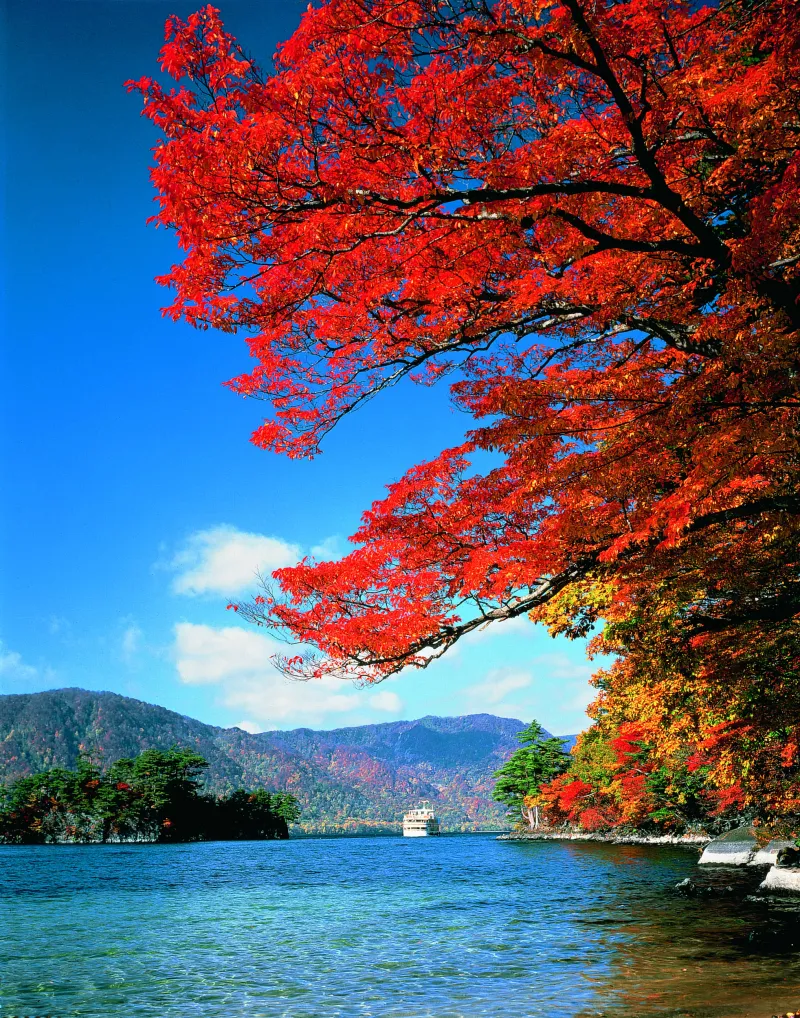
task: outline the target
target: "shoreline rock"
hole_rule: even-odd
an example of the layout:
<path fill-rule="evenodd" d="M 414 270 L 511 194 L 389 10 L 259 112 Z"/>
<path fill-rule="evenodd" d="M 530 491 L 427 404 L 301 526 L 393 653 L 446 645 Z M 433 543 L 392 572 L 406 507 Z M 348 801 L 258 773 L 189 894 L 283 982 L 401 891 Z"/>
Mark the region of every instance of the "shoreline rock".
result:
<path fill-rule="evenodd" d="M 778 850 L 776 862 L 770 869 L 758 890 L 785 892 L 796 894 L 800 894 L 800 848 L 795 844 L 788 844 Z"/>
<path fill-rule="evenodd" d="M 779 839 L 772 839 L 769 843 L 759 849 L 749 863 L 752 866 L 773 866 L 777 863 L 778 852 L 784 848 L 793 847 L 794 841 Z"/>
<path fill-rule="evenodd" d="M 782 867 L 774 865 L 769 870 L 764 880 L 759 886 L 759 891 L 775 891 L 783 893 L 800 894 L 800 868 L 794 867 Z"/>
<path fill-rule="evenodd" d="M 699 861 L 699 865 L 747 865 L 753 860 L 759 849 L 759 845 L 755 830 L 751 827 L 742 827 L 728 832 L 710 842 L 706 847 Z"/>

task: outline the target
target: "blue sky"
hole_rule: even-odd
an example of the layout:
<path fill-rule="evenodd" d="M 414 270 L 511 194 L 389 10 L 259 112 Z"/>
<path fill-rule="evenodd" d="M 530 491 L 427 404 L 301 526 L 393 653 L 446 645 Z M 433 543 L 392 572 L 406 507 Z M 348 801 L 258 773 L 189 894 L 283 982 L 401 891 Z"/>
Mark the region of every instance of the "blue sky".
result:
<path fill-rule="evenodd" d="M 270 664 L 271 641 L 225 611 L 227 596 L 247 593 L 256 570 L 291 563 L 299 553 L 341 553 L 363 510 L 412 464 L 459 440 L 467 421 L 449 408 L 445 391 L 403 385 L 343 423 L 314 462 L 291 462 L 253 448 L 247 438 L 260 419 L 259 404 L 238 399 L 221 385 L 247 366 L 242 338 L 195 330 L 160 318 L 167 294 L 152 281 L 176 258 L 173 236 L 144 226 L 153 209 L 147 167 L 156 132 L 140 115 L 140 100 L 122 89 L 124 79 L 154 73 L 167 15 L 188 15 L 195 5 L 154 0 L 11 0 L 5 4 L 7 51 L 5 106 L 7 177 L 3 254 L 5 295 L 2 363 L 2 586 L 0 606 L 0 693 L 27 692 L 62 686 L 115 690 L 221 726 L 241 723 L 252 731 L 300 726 L 329 727 L 435 714 L 491 713 L 540 721 L 559 735 L 584 728 L 591 670 L 582 645 L 558 640 L 524 620 L 478 634 L 424 672 L 405 674 L 367 691 L 340 682 L 297 684 L 279 677 Z M 293 29 L 305 4 L 292 0 L 220 3 L 227 26 L 263 64 Z"/>

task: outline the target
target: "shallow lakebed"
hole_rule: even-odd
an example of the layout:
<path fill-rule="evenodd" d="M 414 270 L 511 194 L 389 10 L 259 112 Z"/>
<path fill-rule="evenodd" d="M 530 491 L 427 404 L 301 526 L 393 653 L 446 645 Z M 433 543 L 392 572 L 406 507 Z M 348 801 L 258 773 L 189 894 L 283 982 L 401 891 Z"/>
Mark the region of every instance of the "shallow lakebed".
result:
<path fill-rule="evenodd" d="M 674 891 L 677 882 L 698 872 L 696 849 L 569 842 L 500 842 L 490 835 L 467 835 L 425 839 L 351 838 L 181 845 L 0 848 L 0 1014 L 144 1018 L 357 1018 L 508 1018 L 512 1016 L 603 1016 L 613 1018 L 768 1018 L 800 1004 L 800 901 L 754 895 L 762 871 L 718 869 L 702 878 L 734 893 L 687 898 Z"/>

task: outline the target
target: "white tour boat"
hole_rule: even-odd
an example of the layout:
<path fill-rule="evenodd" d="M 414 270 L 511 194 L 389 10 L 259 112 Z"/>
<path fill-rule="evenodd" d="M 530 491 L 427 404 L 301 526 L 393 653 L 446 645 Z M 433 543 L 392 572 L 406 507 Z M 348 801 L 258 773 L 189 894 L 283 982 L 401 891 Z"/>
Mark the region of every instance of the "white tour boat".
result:
<path fill-rule="evenodd" d="M 403 837 L 424 837 L 440 834 L 439 823 L 429 802 L 426 800 L 421 803 L 420 808 L 412 809 L 403 816 Z"/>

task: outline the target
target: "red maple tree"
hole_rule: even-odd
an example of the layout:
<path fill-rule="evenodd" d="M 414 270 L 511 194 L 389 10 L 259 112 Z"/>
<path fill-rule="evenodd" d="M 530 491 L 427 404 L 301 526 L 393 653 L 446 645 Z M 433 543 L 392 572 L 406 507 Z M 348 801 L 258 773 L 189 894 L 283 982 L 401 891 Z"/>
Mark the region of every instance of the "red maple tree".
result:
<path fill-rule="evenodd" d="M 668 646 L 694 658 L 682 681 L 703 683 L 703 641 L 737 669 L 735 635 L 779 645 L 787 667 L 796 665 L 798 466 L 798 329 L 800 325 L 800 17 L 792 0 L 728 0 L 706 8 L 675 0 L 329 0 L 307 13 L 264 74 L 224 30 L 214 7 L 168 24 L 161 66 L 182 84 L 171 92 L 147 77 L 132 85 L 144 95 L 145 113 L 163 132 L 152 175 L 161 201 L 156 221 L 175 230 L 184 255 L 163 281 L 176 291 L 167 313 L 199 326 L 246 333 L 255 368 L 228 383 L 238 393 L 267 399 L 272 414 L 253 435 L 255 444 L 294 456 L 312 456 L 335 423 L 407 375 L 426 385 L 447 379 L 453 401 L 475 419 L 462 444 L 414 467 L 365 513 L 351 553 L 338 562 L 306 561 L 275 573 L 276 589 L 236 608 L 249 619 L 319 649 L 319 656 L 284 660 L 286 670 L 305 677 L 330 672 L 374 682 L 409 665 L 423 667 L 474 628 L 534 611 L 573 636 L 615 613 L 612 642 L 630 690 L 630 654 L 640 662 Z M 716 697 L 703 708 L 707 725 L 726 722 L 740 701 Z M 469 463 L 475 450 L 490 450 L 497 465 L 481 475 Z M 649 618 L 647 651 L 623 635 Z M 800 722 L 784 698 L 782 746 Z M 670 727 L 665 709 L 651 723 Z"/>

